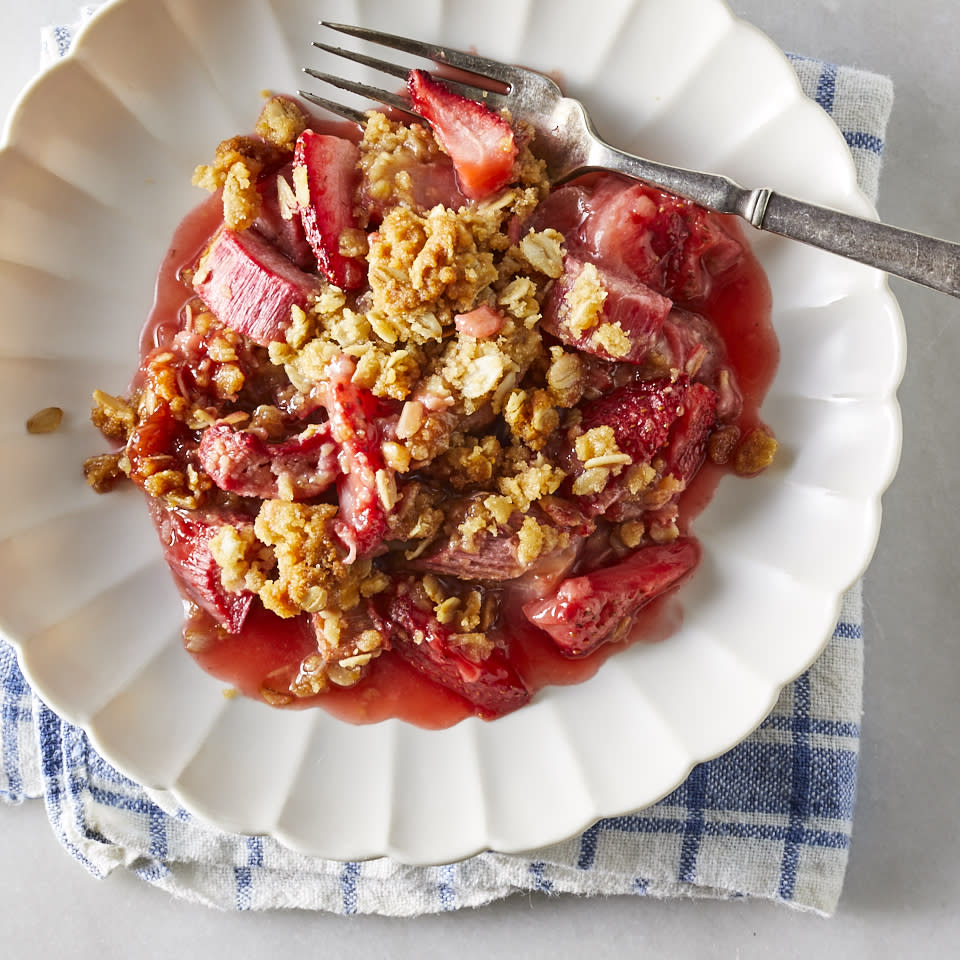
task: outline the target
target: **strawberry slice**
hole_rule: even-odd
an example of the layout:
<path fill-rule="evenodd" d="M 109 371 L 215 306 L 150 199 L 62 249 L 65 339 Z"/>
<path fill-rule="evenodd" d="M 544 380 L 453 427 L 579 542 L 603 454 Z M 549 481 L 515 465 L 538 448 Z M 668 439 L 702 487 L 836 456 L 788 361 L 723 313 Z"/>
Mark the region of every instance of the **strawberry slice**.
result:
<path fill-rule="evenodd" d="M 408 77 L 408 88 L 414 109 L 427 121 L 452 159 L 461 190 L 469 198 L 479 200 L 500 189 L 510 181 L 518 149 L 512 128 L 505 119 L 480 103 L 460 96 L 423 70 L 411 70 Z"/>
<path fill-rule="evenodd" d="M 648 462 L 667 442 L 671 427 L 681 414 L 689 383 L 684 376 L 675 381 L 665 378 L 630 382 L 606 396 L 583 404 L 581 426 L 584 432 L 597 426 L 609 425 L 613 430 L 619 449 L 632 457 L 635 463 Z"/>
<path fill-rule="evenodd" d="M 531 623 L 548 633 L 563 655 L 570 657 L 584 657 L 605 642 L 623 639 L 629 630 L 634 616 L 643 606 L 675 585 L 697 565 L 701 553 L 697 540 L 681 538 L 669 543 L 642 547 L 620 563 L 563 582 L 552 596 L 528 602 L 521 609 Z"/>
<path fill-rule="evenodd" d="M 568 298 L 585 266 L 585 262 L 568 253 L 564 260 L 564 272 L 551 288 L 543 305 L 542 327 L 570 345 L 606 360 L 641 364 L 657 340 L 672 307 L 672 301 L 640 281 L 628 276 L 620 276 L 596 265 L 598 279 L 606 294 L 597 323 L 583 331 L 571 325 L 574 313 Z M 609 343 L 598 335 L 605 324 L 616 324 L 628 340 L 627 349 L 611 352 Z"/>
<path fill-rule="evenodd" d="M 328 415 L 332 439 L 340 446 L 339 457 L 341 475 L 337 482 L 339 514 L 335 524 L 336 533 L 350 551 L 348 563 L 356 556 L 368 553 L 381 543 L 386 530 L 388 506 L 384 504 L 380 494 L 380 484 L 388 488 L 394 477 L 394 472 L 385 466 L 380 445 L 380 433 L 374 421 L 378 402 L 370 392 L 357 387 L 351 380 L 356 364 L 349 358 L 342 354 L 331 361 L 327 368 L 328 381 L 323 400 Z M 378 473 L 384 478 L 378 484 Z"/>
<path fill-rule="evenodd" d="M 477 716 L 487 720 L 504 715 L 526 704 L 531 695 L 503 648 L 495 647 L 486 659 L 476 660 L 467 657 L 464 647 L 457 645 L 456 634 L 438 621 L 431 611 L 420 609 L 408 594 L 399 591 L 390 599 L 386 617 L 392 631 L 392 650 L 432 681 L 458 694 L 472 705 Z"/>
<path fill-rule="evenodd" d="M 239 631 L 249 611 L 253 598 L 251 592 L 229 593 L 222 585 L 221 572 L 209 549 L 209 541 L 226 524 L 237 526 L 252 526 L 252 519 L 239 514 L 202 514 L 167 507 L 157 500 L 152 500 L 151 510 L 164 551 L 166 561 L 186 597 L 208 612 L 228 633 L 235 634 Z"/>
<path fill-rule="evenodd" d="M 689 386 L 683 401 L 683 413 L 673 425 L 669 444 L 665 452 L 666 472 L 673 474 L 674 478 L 686 486 L 699 469 L 705 458 L 709 437 L 716 425 L 717 393 L 706 385 L 696 382 Z"/>
<path fill-rule="evenodd" d="M 357 289 L 365 283 L 366 265 L 360 260 L 343 256 L 340 252 L 340 237 L 344 230 L 358 228 L 354 213 L 354 193 L 361 177 L 357 166 L 360 158 L 359 148 L 353 143 L 340 137 L 319 134 L 307 129 L 298 137 L 294 156 L 293 177 L 302 222 L 307 239 L 323 272 L 332 283 L 344 290 Z"/>
<path fill-rule="evenodd" d="M 278 443 L 267 443 L 259 436 L 249 431 L 232 429 L 228 424 L 219 423 L 211 426 L 204 431 L 198 450 L 200 465 L 220 489 L 242 495 L 267 499 L 287 498 L 298 501 L 318 496 L 332 485 L 338 474 L 335 446 L 331 440 L 328 424 L 312 427 L 303 433 Z"/>
<path fill-rule="evenodd" d="M 194 290 L 220 322 L 263 346 L 282 340 L 291 320 L 291 310 L 294 305 L 306 310 L 311 296 L 320 292 L 320 284 L 317 278 L 304 272 L 253 230 L 238 232 L 224 228 L 217 233 L 200 259 L 193 280 Z"/>

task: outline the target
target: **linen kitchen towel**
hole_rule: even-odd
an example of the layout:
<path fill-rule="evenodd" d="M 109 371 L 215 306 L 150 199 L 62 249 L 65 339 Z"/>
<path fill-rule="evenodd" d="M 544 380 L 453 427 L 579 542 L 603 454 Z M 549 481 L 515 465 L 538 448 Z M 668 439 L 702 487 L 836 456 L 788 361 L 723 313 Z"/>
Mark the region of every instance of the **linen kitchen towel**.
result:
<path fill-rule="evenodd" d="M 520 891 L 593 895 L 630 894 L 663 897 L 761 897 L 829 915 L 835 908 L 842 888 L 853 821 L 863 669 L 862 602 L 859 583 L 845 598 L 837 629 L 816 664 L 784 690 L 773 712 L 749 738 L 718 759 L 699 765 L 671 795 L 643 811 L 598 822 L 574 839 L 520 856 L 487 852 L 459 863 L 427 868 L 405 866 L 388 859 L 343 864 L 297 854 L 268 838 L 227 834 L 211 828 L 178 807 L 169 795 L 147 791 L 118 773 L 95 752 L 83 731 L 65 722 L 41 702 L 24 681 L 12 648 L 0 640 L 0 700 L 2 704 L 0 796 L 11 803 L 43 797 L 52 827 L 65 848 L 95 876 L 102 877 L 121 866 L 178 897 L 225 909 L 298 908 L 405 916 L 478 906 Z M 835 119 L 851 147 L 863 190 L 875 200 L 892 90 L 890 81 L 877 75 L 795 56 L 792 63 L 807 94 Z M 57 26 L 44 31 L 43 52 L 47 63 L 67 53 L 75 27 Z M 7 811 L 0 820 L 0 828 L 12 829 L 16 813 Z"/>

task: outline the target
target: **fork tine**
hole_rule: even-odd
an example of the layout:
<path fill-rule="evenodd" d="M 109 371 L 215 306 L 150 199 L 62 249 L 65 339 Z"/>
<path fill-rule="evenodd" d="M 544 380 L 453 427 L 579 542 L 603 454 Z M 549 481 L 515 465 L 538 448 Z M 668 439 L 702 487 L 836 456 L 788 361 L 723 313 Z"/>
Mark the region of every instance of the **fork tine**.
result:
<path fill-rule="evenodd" d="M 393 107 L 409 114 L 417 115 L 407 100 L 396 94 L 362 83 L 345 79 L 317 71 L 311 68 L 303 68 L 304 72 L 314 78 L 330 84 L 336 87 Z"/>
<path fill-rule="evenodd" d="M 354 51 L 314 41 L 313 46 L 330 54 L 338 56 L 404 80 L 408 78 L 409 72 L 408 68 Z M 484 102 L 496 110 L 508 103 L 503 95 L 470 84 L 444 77 L 443 83 L 464 97 Z"/>
<path fill-rule="evenodd" d="M 498 61 L 489 59 L 437 44 L 431 44 L 370 29 L 325 21 L 320 21 L 321 25 L 356 38 L 385 46 L 451 66 L 510 86 L 518 81 L 520 73 L 517 69 Z"/>
<path fill-rule="evenodd" d="M 313 46 L 326 52 L 358 63 L 405 80 L 409 72 L 407 68 L 353 51 L 344 48 L 331 46 L 326 44 L 314 41 Z"/>
<path fill-rule="evenodd" d="M 326 110 L 347 120 L 362 126 L 366 123 L 367 117 L 364 113 L 336 102 L 323 98 L 304 90 L 299 90 L 297 95 Z"/>

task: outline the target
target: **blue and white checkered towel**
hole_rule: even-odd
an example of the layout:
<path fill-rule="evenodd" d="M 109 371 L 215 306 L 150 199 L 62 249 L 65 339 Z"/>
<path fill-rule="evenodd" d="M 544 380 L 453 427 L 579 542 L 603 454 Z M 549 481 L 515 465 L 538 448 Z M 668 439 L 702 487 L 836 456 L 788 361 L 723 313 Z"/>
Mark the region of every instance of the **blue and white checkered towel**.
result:
<path fill-rule="evenodd" d="M 11 648 L 0 641 L 0 696 L 2 700 L 0 796 L 12 803 L 43 796 L 52 827 L 65 848 L 97 878 L 121 866 L 178 897 L 227 909 L 303 908 L 406 916 L 479 905 L 519 892 L 706 897 L 762 897 L 826 914 L 833 912 L 842 888 L 852 827 L 859 739 L 863 657 L 861 590 L 859 585 L 847 594 L 837 630 L 820 659 L 783 693 L 773 713 L 752 736 L 725 755 L 697 767 L 686 782 L 662 801 L 640 813 L 603 820 L 572 840 L 522 856 L 487 853 L 447 866 L 414 869 L 386 859 L 347 864 L 300 856 L 269 839 L 225 834 L 200 823 L 162 794 L 147 791 L 118 773 L 96 754 L 84 733 L 55 716 L 26 686 Z M 835 118 L 851 146 L 864 190 L 875 198 L 885 129 L 892 102 L 892 86 L 886 78 L 805 58 L 792 58 L 806 92 Z M 72 29 L 58 26 L 44 34 L 44 49 L 49 60 L 66 53 Z M 6 810 L 0 824 L 12 830 L 17 814 Z"/>

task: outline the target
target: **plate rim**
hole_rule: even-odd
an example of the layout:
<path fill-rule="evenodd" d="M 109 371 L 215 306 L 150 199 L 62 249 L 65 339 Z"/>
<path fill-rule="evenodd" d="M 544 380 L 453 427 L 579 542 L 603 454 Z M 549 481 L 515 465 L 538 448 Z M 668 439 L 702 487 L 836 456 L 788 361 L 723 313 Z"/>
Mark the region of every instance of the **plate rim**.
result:
<path fill-rule="evenodd" d="M 876 549 L 881 528 L 883 496 L 895 477 L 902 452 L 903 433 L 902 418 L 897 392 L 903 377 L 906 363 L 906 333 L 902 313 L 885 275 L 877 271 L 876 291 L 892 312 L 892 329 L 897 333 L 897 342 L 893 346 L 897 369 L 887 393 L 875 398 L 894 418 L 888 469 L 876 482 L 876 493 L 863 501 L 873 513 L 871 542 L 864 545 L 862 565 L 834 598 L 832 616 L 834 625 L 840 614 L 843 596 L 864 574 Z M 0 141 L 0 154 L 16 148 L 14 137 L 19 119 L 28 107 L 33 93 L 47 82 L 47 77 L 74 59 L 81 61 L 86 38 L 107 18 L 145 0 L 108 0 L 79 30 L 68 55 L 40 73 L 21 91 L 6 119 Z M 799 676 L 819 657 L 830 638 L 829 630 L 807 661 L 791 676 L 777 685 L 749 728 L 736 740 L 713 753 L 692 758 L 681 776 L 654 797 L 643 802 L 645 808 L 677 789 L 696 765 L 724 754 L 748 737 L 772 710 L 784 688 Z M 795 71 L 779 47 L 756 26 L 736 16 L 723 0 L 701 0 L 707 4 L 723 8 L 735 29 L 746 28 L 774 54 L 791 79 L 795 98 L 815 106 L 804 93 Z M 387 855 L 404 863 L 426 865 L 465 859 L 490 848 L 482 845 L 441 858 L 419 859 L 408 850 L 396 849 L 388 843 L 382 851 L 372 851 L 350 859 L 369 859 Z M 231 829 L 199 809 L 203 805 L 195 799 L 188 799 L 174 786 L 152 786 L 145 782 L 141 771 L 130 770 L 110 759 L 117 769 L 143 784 L 150 794 L 167 793 L 207 822 L 221 829 Z M 857 202 L 875 218 L 875 207 L 859 186 L 852 154 L 833 118 L 821 111 L 842 143 L 847 172 Z M 274 824 L 273 829 L 240 830 L 274 837 L 285 846 L 306 854 L 337 859 L 300 842 Z M 0 632 L 15 650 L 21 670 L 35 692 L 43 688 L 30 668 L 26 647 L 3 627 Z M 97 752 L 106 757 L 100 737 L 67 706 L 54 705 L 55 712 L 84 730 Z M 560 842 L 579 833 L 597 820 L 627 811 L 606 810 L 591 814 L 591 819 L 584 821 L 577 814 L 578 824 L 551 842 Z M 497 846 L 497 852 L 520 853 L 530 845 L 507 844 Z M 464 724 L 480 724 L 478 720 L 470 718 Z M 388 726 L 401 721 L 384 721 Z M 485 829 L 490 833 L 489 820 Z"/>

